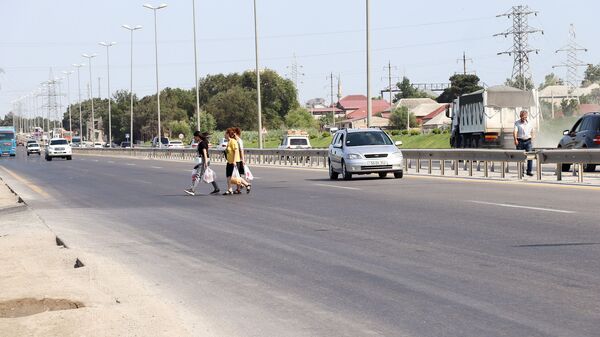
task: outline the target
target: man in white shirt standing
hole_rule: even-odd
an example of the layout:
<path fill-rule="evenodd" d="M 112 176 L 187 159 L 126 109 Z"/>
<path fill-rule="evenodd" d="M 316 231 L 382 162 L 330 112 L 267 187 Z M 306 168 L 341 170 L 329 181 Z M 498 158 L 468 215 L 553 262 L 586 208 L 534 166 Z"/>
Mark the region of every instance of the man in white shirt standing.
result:
<path fill-rule="evenodd" d="M 517 150 L 524 150 L 527 152 L 532 152 L 532 140 L 534 137 L 533 126 L 528 120 L 528 112 L 524 110 L 520 112 L 520 119 L 516 121 L 513 133 L 514 138 L 514 142 Z M 527 170 L 526 174 L 529 176 L 533 176 L 532 169 L 532 160 L 527 160 Z"/>

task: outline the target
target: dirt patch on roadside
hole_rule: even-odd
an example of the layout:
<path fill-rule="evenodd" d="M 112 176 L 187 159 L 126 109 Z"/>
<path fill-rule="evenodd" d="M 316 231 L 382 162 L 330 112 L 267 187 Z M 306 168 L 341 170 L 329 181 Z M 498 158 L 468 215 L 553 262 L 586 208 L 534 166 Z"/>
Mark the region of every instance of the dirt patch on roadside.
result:
<path fill-rule="evenodd" d="M 21 299 L 17 299 L 1 302 L 0 303 L 0 318 L 12 318 L 29 316 L 48 311 L 72 310 L 84 307 L 84 304 L 80 302 L 63 299 L 59 299 L 45 298 L 41 299 L 29 298 L 23 298 Z"/>

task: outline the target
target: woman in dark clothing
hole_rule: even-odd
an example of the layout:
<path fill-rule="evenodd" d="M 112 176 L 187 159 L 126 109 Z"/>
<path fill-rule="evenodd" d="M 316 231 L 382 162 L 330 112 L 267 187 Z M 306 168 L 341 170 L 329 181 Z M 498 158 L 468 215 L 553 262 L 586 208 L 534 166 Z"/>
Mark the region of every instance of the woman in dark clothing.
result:
<path fill-rule="evenodd" d="M 198 155 L 200 159 L 200 163 L 195 166 L 193 170 L 196 170 L 196 175 L 192 185 L 184 191 L 191 195 L 195 195 L 195 190 L 198 184 L 201 180 L 206 170 L 210 166 L 208 150 L 209 146 L 208 138 L 209 134 L 208 132 L 200 133 L 200 131 L 196 131 L 194 134 L 194 140 L 199 143 L 197 147 Z M 212 183 L 213 187 L 213 191 L 209 194 L 218 194 L 220 190 L 216 182 L 214 179 Z"/>

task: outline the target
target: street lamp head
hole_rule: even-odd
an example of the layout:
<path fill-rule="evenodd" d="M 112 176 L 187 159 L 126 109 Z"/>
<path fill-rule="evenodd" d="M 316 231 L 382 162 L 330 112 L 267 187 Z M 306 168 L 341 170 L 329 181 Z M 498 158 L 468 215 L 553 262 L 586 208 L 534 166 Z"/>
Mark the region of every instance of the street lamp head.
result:
<path fill-rule="evenodd" d="M 167 4 L 163 4 L 165 3 L 158 5 L 160 6 L 155 7 L 149 4 L 145 4 L 142 6 L 149 9 L 156 10 L 161 9 L 167 7 Z"/>
<path fill-rule="evenodd" d="M 134 26 L 136 27 L 132 27 L 128 25 L 123 24 L 125 25 L 122 25 L 122 27 L 131 31 L 137 30 L 142 28 L 142 26 L 138 25 Z"/>
<path fill-rule="evenodd" d="M 97 56 L 98 55 L 94 54 L 89 55 L 84 53 L 84 54 L 81 55 L 84 57 L 90 59 Z"/>
<path fill-rule="evenodd" d="M 159 9 L 167 7 L 167 4 L 163 3 L 159 5 L 158 8 Z"/>
<path fill-rule="evenodd" d="M 82 63 L 80 64 L 72 64 L 73 67 L 79 68 L 84 66 L 86 65 Z"/>
<path fill-rule="evenodd" d="M 116 42 L 99 42 L 99 46 L 100 45 L 107 47 L 110 47 L 116 44 Z"/>

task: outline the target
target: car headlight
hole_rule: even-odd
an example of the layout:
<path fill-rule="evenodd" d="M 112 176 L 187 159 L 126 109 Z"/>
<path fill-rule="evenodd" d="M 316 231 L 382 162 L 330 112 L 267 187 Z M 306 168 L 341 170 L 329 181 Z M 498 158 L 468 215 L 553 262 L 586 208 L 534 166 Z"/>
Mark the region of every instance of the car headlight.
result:
<path fill-rule="evenodd" d="M 355 154 L 351 153 L 352 154 L 347 154 L 347 159 L 360 159 L 363 157 L 359 154 Z"/>
<path fill-rule="evenodd" d="M 390 157 L 395 158 L 401 158 L 399 159 L 403 158 L 402 153 L 400 152 L 395 152 L 391 154 Z"/>

